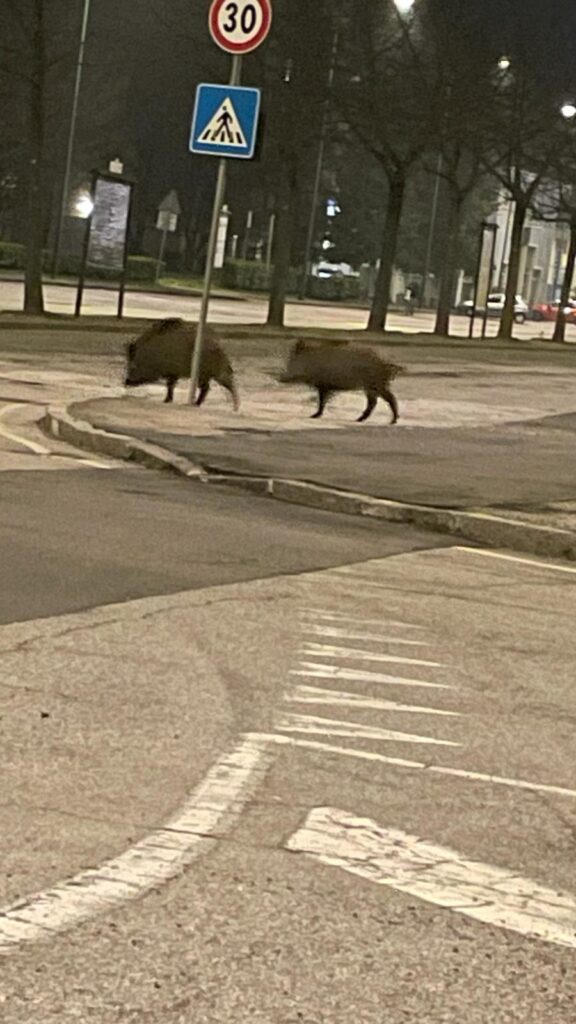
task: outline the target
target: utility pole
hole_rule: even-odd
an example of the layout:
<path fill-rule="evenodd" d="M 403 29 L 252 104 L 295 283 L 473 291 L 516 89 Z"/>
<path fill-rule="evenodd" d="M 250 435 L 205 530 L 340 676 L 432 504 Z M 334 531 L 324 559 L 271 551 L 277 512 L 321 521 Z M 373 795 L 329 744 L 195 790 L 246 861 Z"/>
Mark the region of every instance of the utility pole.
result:
<path fill-rule="evenodd" d="M 79 101 L 84 65 L 84 58 L 90 12 L 91 0 L 84 0 L 84 4 L 77 63 L 72 108 L 68 139 L 65 169 L 60 207 L 55 239 L 52 267 L 52 276 L 55 277 L 58 273 L 61 254 L 62 236 L 69 198 L 69 191 L 78 114 Z"/>
<path fill-rule="evenodd" d="M 328 126 L 328 115 L 331 92 L 334 80 L 339 42 L 339 27 L 335 28 L 333 38 L 327 86 L 328 90 L 323 110 L 320 139 L 313 188 L 313 193 L 309 220 L 304 259 L 304 272 L 299 292 L 299 299 L 305 299 L 312 267 L 312 253 L 317 215 L 317 211 L 325 152 Z"/>

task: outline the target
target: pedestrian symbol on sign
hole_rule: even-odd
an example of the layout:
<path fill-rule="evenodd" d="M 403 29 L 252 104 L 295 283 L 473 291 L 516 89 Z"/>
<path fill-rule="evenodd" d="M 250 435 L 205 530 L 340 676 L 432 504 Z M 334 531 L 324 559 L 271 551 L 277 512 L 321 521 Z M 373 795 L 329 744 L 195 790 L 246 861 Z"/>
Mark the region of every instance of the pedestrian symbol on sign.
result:
<path fill-rule="evenodd" d="M 255 150 L 260 100 L 260 93 L 258 89 L 242 87 L 205 84 L 200 84 L 197 91 L 190 142 L 190 152 L 211 155 L 219 157 L 252 158 Z"/>
<path fill-rule="evenodd" d="M 200 141 L 233 146 L 246 147 L 247 143 L 238 119 L 231 101 L 227 98 L 217 110 L 200 136 Z"/>

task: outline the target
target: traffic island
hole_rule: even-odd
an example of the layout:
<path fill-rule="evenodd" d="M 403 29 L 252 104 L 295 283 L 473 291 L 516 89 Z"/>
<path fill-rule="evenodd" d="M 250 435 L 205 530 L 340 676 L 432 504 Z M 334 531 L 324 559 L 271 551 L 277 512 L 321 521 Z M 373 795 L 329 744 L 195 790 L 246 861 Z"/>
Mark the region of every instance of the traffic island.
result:
<path fill-rule="evenodd" d="M 231 457 L 217 451 L 230 439 L 213 436 L 209 437 L 209 449 L 202 450 L 202 438 L 187 438 L 187 452 L 178 451 L 178 435 L 167 435 L 170 443 L 164 444 L 131 434 L 102 428 L 84 419 L 86 402 L 69 408 L 49 408 L 41 422 L 47 434 L 91 452 L 138 463 L 152 469 L 168 471 L 198 482 L 237 487 L 267 498 L 342 514 L 361 516 L 386 522 L 404 523 L 485 546 L 504 548 L 533 555 L 569 561 L 576 559 L 576 517 L 560 510 L 558 494 L 551 490 L 548 511 L 540 493 L 538 514 L 526 503 L 526 509 L 499 507 L 450 507 L 439 480 L 437 503 L 400 500 L 394 496 L 395 484 L 390 480 L 390 497 L 323 483 L 312 479 L 296 478 L 273 472 L 263 472 L 257 461 L 251 467 L 248 456 L 241 467 L 231 465 Z M 345 431 L 333 431 L 334 444 L 339 448 Z M 310 434 L 318 431 L 301 431 L 303 446 L 310 445 Z M 242 436 L 243 448 L 247 447 L 247 437 Z"/>

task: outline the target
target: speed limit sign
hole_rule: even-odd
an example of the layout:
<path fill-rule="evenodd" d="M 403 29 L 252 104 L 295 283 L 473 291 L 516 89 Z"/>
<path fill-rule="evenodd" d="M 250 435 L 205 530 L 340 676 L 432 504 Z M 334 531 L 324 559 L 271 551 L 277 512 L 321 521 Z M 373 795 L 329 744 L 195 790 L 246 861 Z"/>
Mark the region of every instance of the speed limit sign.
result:
<path fill-rule="evenodd" d="M 214 40 L 223 50 L 236 55 L 241 55 L 253 51 L 265 40 L 271 27 L 272 15 L 271 0 L 213 0 L 210 10 L 209 21 L 210 32 Z"/>

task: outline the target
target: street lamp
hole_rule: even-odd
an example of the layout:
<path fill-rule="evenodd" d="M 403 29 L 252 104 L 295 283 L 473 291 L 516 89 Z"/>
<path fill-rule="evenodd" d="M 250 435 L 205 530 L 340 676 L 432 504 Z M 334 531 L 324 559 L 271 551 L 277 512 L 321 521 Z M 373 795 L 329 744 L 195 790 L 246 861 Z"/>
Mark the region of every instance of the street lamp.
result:
<path fill-rule="evenodd" d="M 89 192 L 83 191 L 77 195 L 73 208 L 74 215 L 82 219 L 86 219 L 90 217 L 93 211 L 94 203 L 91 195 Z"/>
<path fill-rule="evenodd" d="M 569 101 L 563 104 L 560 110 L 561 115 L 564 119 L 569 121 L 573 120 L 576 116 L 576 103 Z"/>
<path fill-rule="evenodd" d="M 411 13 L 413 8 L 415 4 L 415 0 L 394 0 L 394 4 L 399 14 L 403 17 L 407 17 Z"/>
<path fill-rule="evenodd" d="M 67 149 L 65 168 L 59 216 L 56 231 L 52 271 L 52 275 L 56 276 L 58 272 L 61 252 L 62 233 L 68 205 L 68 199 L 77 121 L 80 91 L 84 66 L 84 56 L 87 34 L 91 0 L 84 0 L 78 55 Z"/>

